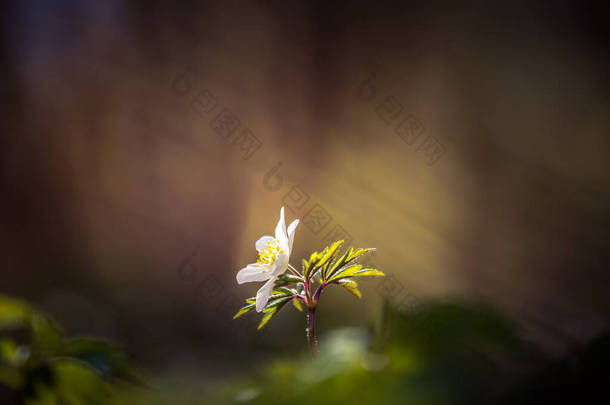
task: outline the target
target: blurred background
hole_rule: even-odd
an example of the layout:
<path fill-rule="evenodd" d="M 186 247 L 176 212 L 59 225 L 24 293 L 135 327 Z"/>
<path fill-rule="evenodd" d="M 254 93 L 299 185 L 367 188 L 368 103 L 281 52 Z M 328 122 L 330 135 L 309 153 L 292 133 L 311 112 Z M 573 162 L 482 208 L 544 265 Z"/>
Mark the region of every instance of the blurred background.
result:
<path fill-rule="evenodd" d="M 256 259 L 255 240 L 274 231 L 281 205 L 286 207 L 287 221 L 300 217 L 291 263 L 299 267 L 301 258 L 339 238 L 356 247 L 377 247 L 369 262 L 389 277 L 362 282 L 363 300 L 333 289 L 324 294 L 317 321 L 321 342 L 342 339 L 359 355 L 375 345 L 435 353 L 435 347 L 409 346 L 423 329 L 386 329 L 389 321 L 424 309 L 437 313 L 445 332 L 463 328 L 480 337 L 477 327 L 468 328 L 471 313 L 498 313 L 503 338 L 519 342 L 519 351 L 496 363 L 518 383 L 557 362 L 573 361 L 604 335 L 610 318 L 608 241 L 610 237 L 610 109 L 608 5 L 604 2 L 369 2 L 277 1 L 211 2 L 41 1 L 10 2 L 3 6 L 1 54 L 3 129 L 0 152 L 2 294 L 28 300 L 57 321 L 69 336 L 95 336 L 121 344 L 137 364 L 166 385 L 199 398 L 213 388 L 254 373 L 273 359 L 303 355 L 305 318 L 290 307 L 257 334 L 255 313 L 233 322 L 231 317 L 259 286 L 235 284 L 235 272 Z M 254 386 L 228 395 L 237 401 L 260 400 L 262 388 Z M 369 361 L 373 370 L 405 354 L 387 354 Z M 431 397 L 409 391 L 414 402 L 441 403 L 446 396 Z M 416 382 L 416 387 L 445 387 L 434 378 Z M 406 400 L 387 387 L 385 403 Z M 450 367 L 443 356 L 429 362 Z M 401 375 L 386 379 L 401 388 Z M 472 376 L 474 391 L 483 384 Z"/>

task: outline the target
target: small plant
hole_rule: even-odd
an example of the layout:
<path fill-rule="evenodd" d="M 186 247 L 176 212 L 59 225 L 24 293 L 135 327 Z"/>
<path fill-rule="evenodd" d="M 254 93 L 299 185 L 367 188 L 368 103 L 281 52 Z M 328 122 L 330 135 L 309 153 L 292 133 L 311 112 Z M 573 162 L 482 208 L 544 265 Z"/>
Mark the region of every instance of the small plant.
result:
<path fill-rule="evenodd" d="M 351 247 L 340 256 L 338 252 L 343 240 L 336 241 L 322 251 L 311 253 L 309 260 L 303 260 L 302 268 L 300 272 L 289 263 L 295 233 L 299 220 L 295 220 L 286 228 L 283 206 L 280 212 L 280 219 L 276 227 L 275 236 L 263 236 L 254 244 L 260 255 L 258 261 L 245 267 L 238 272 L 236 278 L 239 284 L 250 282 L 265 282 L 254 297 L 246 299 L 246 305 L 237 312 L 235 319 L 254 309 L 264 314 L 257 330 L 263 328 L 277 312 L 290 302 L 300 311 L 306 310 L 307 318 L 306 334 L 313 355 L 317 355 L 317 340 L 315 334 L 315 312 L 322 291 L 329 285 L 339 285 L 360 299 L 362 297 L 354 278 L 366 276 L 386 276 L 383 272 L 373 269 L 366 269 L 355 261 L 361 256 L 375 250 L 374 248 L 362 249 L 355 249 Z"/>

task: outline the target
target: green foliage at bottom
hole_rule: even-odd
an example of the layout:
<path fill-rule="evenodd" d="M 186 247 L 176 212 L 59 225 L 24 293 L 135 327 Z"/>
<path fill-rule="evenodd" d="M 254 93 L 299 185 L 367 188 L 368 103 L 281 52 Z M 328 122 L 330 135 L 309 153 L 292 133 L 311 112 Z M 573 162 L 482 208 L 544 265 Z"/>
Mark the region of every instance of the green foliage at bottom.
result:
<path fill-rule="evenodd" d="M 122 381 L 141 384 L 141 379 L 137 371 L 130 365 L 126 355 L 120 348 L 107 342 L 93 339 L 67 339 L 58 325 L 27 302 L 0 295 L 0 403 L 3 398 L 10 398 L 15 403 L 30 405 L 87 405 L 106 404 L 113 395 L 113 390 L 117 381 Z"/>
<path fill-rule="evenodd" d="M 503 376 L 499 366 L 502 359 L 518 355 L 522 347 L 514 334 L 512 324 L 493 309 L 481 304 L 435 302 L 404 313 L 386 306 L 383 312 L 382 322 L 374 333 L 356 329 L 337 330 L 329 335 L 320 337 L 320 354 L 313 362 L 307 353 L 299 360 L 277 361 L 263 369 L 257 378 L 243 382 L 225 392 L 225 398 L 216 398 L 224 403 L 240 403 L 241 398 L 250 396 L 249 404 L 327 404 L 350 403 L 362 405 L 397 404 L 440 404 L 489 403 L 500 395 L 499 389 Z"/>

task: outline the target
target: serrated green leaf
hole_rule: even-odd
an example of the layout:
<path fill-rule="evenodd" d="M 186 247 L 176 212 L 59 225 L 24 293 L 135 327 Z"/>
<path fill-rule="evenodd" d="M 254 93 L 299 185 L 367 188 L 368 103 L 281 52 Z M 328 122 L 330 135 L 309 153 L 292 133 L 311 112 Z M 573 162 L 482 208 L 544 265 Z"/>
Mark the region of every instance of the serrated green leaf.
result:
<path fill-rule="evenodd" d="M 309 280 L 316 280 L 320 281 L 321 279 L 321 269 L 316 269 L 314 273 L 310 275 Z"/>
<path fill-rule="evenodd" d="M 269 300 L 266 308 L 270 307 L 272 303 L 277 304 L 278 300 L 284 299 L 288 300 L 291 299 L 296 291 L 286 288 L 276 288 L 269 297 Z M 255 308 L 256 302 L 256 297 L 250 297 L 244 301 L 248 304 L 240 309 L 233 318 L 233 320 L 241 316 Z"/>
<path fill-rule="evenodd" d="M 254 303 L 250 303 L 250 304 L 243 307 L 234 315 L 233 319 L 235 319 L 241 316 L 255 308 L 255 301 Z"/>
<path fill-rule="evenodd" d="M 343 242 L 343 240 L 339 240 L 328 246 L 321 252 L 315 252 L 311 254 L 309 261 L 303 259 L 303 274 L 306 280 L 308 280 L 315 275 L 317 271 L 330 262 L 337 252 L 338 249 Z"/>
<path fill-rule="evenodd" d="M 291 289 L 284 287 L 280 287 L 274 289 L 271 294 L 274 295 L 291 295 L 291 296 L 295 294 L 296 290 Z"/>
<path fill-rule="evenodd" d="M 357 249 L 348 257 L 348 261 L 351 261 L 362 255 L 376 250 L 376 248 L 361 248 Z"/>
<path fill-rule="evenodd" d="M 274 300 L 268 303 L 262 311 L 264 314 L 260 324 L 258 325 L 257 330 L 259 330 L 266 325 L 273 316 L 288 302 L 293 298 L 291 297 L 283 297 Z"/>
<path fill-rule="evenodd" d="M 363 276 L 379 276 L 384 277 L 385 275 L 384 273 L 375 269 L 363 269 L 353 274 L 354 277 Z"/>
<path fill-rule="evenodd" d="M 257 329 L 258 330 L 262 329 L 277 312 L 279 307 L 275 307 L 270 309 L 270 311 L 264 313 L 264 315 L 261 320 L 261 321 L 258 326 Z"/>
<path fill-rule="evenodd" d="M 340 279 L 353 276 L 356 272 L 362 269 L 362 265 L 355 264 L 357 265 L 352 265 L 344 268 L 337 272 L 330 278 L 329 278 L 327 282 L 331 282 L 336 281 Z"/>
<path fill-rule="evenodd" d="M 325 276 L 327 280 L 331 277 L 337 272 L 344 266 L 348 263 L 348 259 L 351 254 L 352 254 L 353 249 L 354 248 L 350 247 L 339 260 L 338 260 L 331 266 L 330 270 L 326 272 L 326 276 Z"/>
<path fill-rule="evenodd" d="M 301 312 L 304 310 L 300 299 L 298 298 L 296 298 L 292 300 L 294 307 Z"/>
<path fill-rule="evenodd" d="M 293 296 L 283 296 L 278 298 L 271 300 L 271 298 L 263 310 L 263 312 L 271 308 L 281 306 L 292 299 L 293 299 Z"/>
<path fill-rule="evenodd" d="M 268 303 L 269 302 L 270 302 L 277 299 L 286 297 L 291 298 L 294 294 L 290 293 L 292 294 L 288 295 L 284 293 L 281 293 L 277 294 L 271 294 L 269 297 Z"/>
<path fill-rule="evenodd" d="M 296 291 L 298 294 L 302 294 L 304 291 L 304 284 L 302 283 L 297 283 L 296 287 Z"/>
<path fill-rule="evenodd" d="M 316 267 L 318 268 L 322 268 L 322 273 L 321 275 L 324 279 L 329 264 L 331 260 L 337 252 L 339 247 L 343 244 L 344 240 L 338 240 L 331 245 L 325 249 Z"/>
<path fill-rule="evenodd" d="M 308 261 L 304 259 L 302 259 L 302 269 L 303 269 L 302 273 L 304 277 L 305 278 L 307 279 L 309 272 L 310 265 Z M 312 260 L 314 254 L 318 254 L 319 253 L 315 252 L 311 254 L 310 260 Z"/>
<path fill-rule="evenodd" d="M 318 252 L 313 252 L 310 256 L 309 262 L 308 260 L 303 259 L 303 275 L 305 279 L 306 280 L 310 280 L 309 279 L 313 273 L 314 270 L 316 265 L 319 261 L 322 255 L 322 253 Z"/>
<path fill-rule="evenodd" d="M 316 272 L 316 277 L 318 281 L 318 282 L 322 283 L 327 277 L 328 272 L 332 265 L 332 261 L 328 261 L 323 267 Z"/>
<path fill-rule="evenodd" d="M 358 298 L 361 298 L 361 292 L 357 289 L 358 283 L 348 278 L 344 278 L 346 279 L 341 279 L 336 282 L 339 285 L 343 287 Z"/>
<path fill-rule="evenodd" d="M 342 268 L 349 264 L 359 257 L 365 254 L 377 250 L 374 248 L 361 248 L 354 250 L 354 248 L 350 247 L 341 258 L 334 263 L 330 269 L 326 272 L 325 279 L 330 280 L 334 275 L 342 270 Z"/>
<path fill-rule="evenodd" d="M 302 278 L 293 274 L 288 273 L 284 273 L 279 276 L 278 277 L 274 284 L 274 288 L 277 289 L 277 288 L 304 281 Z"/>

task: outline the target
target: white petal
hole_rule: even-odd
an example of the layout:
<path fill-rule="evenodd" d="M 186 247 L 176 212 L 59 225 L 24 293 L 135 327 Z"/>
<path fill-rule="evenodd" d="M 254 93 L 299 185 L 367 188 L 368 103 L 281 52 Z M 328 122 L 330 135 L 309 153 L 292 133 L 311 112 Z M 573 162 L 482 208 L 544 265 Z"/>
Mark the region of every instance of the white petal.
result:
<path fill-rule="evenodd" d="M 267 281 L 257 292 L 256 299 L 256 311 L 261 312 L 267 304 L 276 279 L 276 277 L 273 277 Z"/>
<path fill-rule="evenodd" d="M 275 234 L 277 240 L 279 241 L 282 246 L 287 246 L 288 243 L 288 239 L 286 233 L 286 229 L 284 211 L 284 207 L 282 207 L 280 213 L 280 219 L 276 227 Z"/>
<path fill-rule="evenodd" d="M 289 259 L 289 254 L 287 253 L 282 253 L 284 254 L 279 254 L 276 256 L 276 260 L 274 264 L 273 268 L 271 272 L 273 276 L 277 276 L 287 271 Z"/>
<path fill-rule="evenodd" d="M 276 239 L 271 236 L 262 236 L 255 244 L 256 250 L 259 252 L 261 252 L 262 248 L 270 241 L 274 241 L 272 240 Z"/>
<path fill-rule="evenodd" d="M 299 219 L 296 219 L 289 225 L 287 230 L 289 251 L 291 252 L 292 250 L 293 243 L 295 231 L 299 223 Z"/>
<path fill-rule="evenodd" d="M 249 282 L 256 282 L 265 281 L 269 279 L 272 275 L 273 268 L 256 264 L 251 264 L 246 267 L 242 269 L 237 273 L 236 278 L 238 284 L 241 284 Z M 268 270 L 267 272 L 263 272 L 263 270 Z"/>

